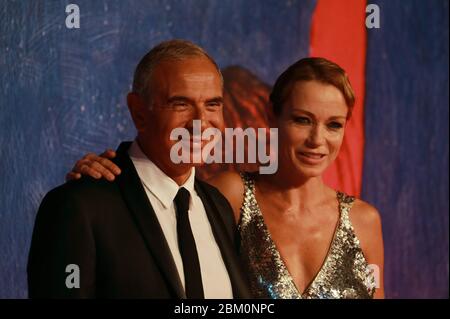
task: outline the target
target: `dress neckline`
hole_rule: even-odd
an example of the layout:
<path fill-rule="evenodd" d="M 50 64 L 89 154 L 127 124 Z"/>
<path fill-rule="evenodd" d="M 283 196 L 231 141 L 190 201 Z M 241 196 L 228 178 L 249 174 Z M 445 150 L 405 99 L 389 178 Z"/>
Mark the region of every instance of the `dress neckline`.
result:
<path fill-rule="evenodd" d="M 319 269 L 315 275 L 309 283 L 304 288 L 303 292 L 300 291 L 296 284 L 294 279 L 285 263 L 284 258 L 282 257 L 277 245 L 273 239 L 270 231 L 266 223 L 258 202 L 256 198 L 256 187 L 255 182 L 256 181 L 252 180 L 252 187 L 251 192 L 257 212 L 260 216 L 262 220 L 262 226 L 267 235 L 271 245 L 275 246 L 275 251 L 279 259 L 284 270 L 288 274 L 293 286 L 296 290 L 299 297 L 303 299 L 309 290 L 318 279 L 323 272 L 327 265 L 331 254 L 335 245 L 336 241 L 337 234 L 341 226 L 342 212 L 342 202 L 341 198 L 345 195 L 343 193 L 335 190 L 336 196 L 338 203 L 338 210 L 339 216 L 335 227 L 334 228 L 334 232 L 326 254 L 324 259 Z"/>

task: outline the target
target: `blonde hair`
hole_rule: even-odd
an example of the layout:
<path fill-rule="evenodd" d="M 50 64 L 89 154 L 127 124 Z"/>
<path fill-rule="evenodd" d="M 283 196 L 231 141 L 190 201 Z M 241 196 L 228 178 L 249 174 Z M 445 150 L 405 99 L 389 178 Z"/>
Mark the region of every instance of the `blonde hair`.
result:
<path fill-rule="evenodd" d="M 274 115 L 279 116 L 282 112 L 282 108 L 285 101 L 292 89 L 293 83 L 301 81 L 319 81 L 319 82 L 332 85 L 341 91 L 348 107 L 348 113 L 347 118 L 350 118 L 355 102 L 354 92 L 346 73 L 339 65 L 324 58 L 318 57 L 308 57 L 300 60 L 293 64 L 278 77 L 270 95 L 270 100 L 272 103 Z"/>

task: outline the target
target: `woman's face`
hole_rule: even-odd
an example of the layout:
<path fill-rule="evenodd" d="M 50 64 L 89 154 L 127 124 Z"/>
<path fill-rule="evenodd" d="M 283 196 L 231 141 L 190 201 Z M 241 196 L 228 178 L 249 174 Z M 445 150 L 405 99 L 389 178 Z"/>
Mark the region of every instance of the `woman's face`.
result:
<path fill-rule="evenodd" d="M 315 81 L 303 81 L 294 83 L 291 93 L 284 103 L 282 111 L 277 120 L 279 135 L 279 167 L 286 169 L 293 174 L 298 174 L 305 178 L 320 176 L 324 171 L 336 158 L 343 140 L 348 108 L 343 95 L 340 90 L 331 85 Z"/>

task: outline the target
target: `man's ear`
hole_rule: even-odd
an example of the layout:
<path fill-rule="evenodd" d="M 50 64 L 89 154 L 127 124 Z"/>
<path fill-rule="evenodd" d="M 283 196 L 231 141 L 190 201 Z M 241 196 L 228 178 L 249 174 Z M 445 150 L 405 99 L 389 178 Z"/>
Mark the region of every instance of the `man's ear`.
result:
<path fill-rule="evenodd" d="M 146 113 L 148 110 L 146 109 L 146 105 L 143 100 L 141 96 L 136 93 L 132 92 L 130 92 L 127 96 L 127 104 L 132 118 L 138 133 L 140 133 L 144 131 L 146 127 Z"/>

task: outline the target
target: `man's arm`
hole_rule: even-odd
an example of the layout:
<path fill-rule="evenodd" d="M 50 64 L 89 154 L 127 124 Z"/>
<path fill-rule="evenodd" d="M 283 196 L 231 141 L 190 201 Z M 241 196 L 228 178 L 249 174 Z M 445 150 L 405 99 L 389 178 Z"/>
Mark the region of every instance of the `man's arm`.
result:
<path fill-rule="evenodd" d="M 30 298 L 95 298 L 95 246 L 92 228 L 83 207 L 83 201 L 68 190 L 66 184 L 48 193 L 43 200 L 37 214 L 33 234 L 28 263 L 28 289 Z"/>

